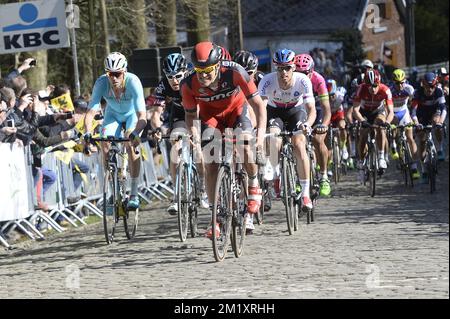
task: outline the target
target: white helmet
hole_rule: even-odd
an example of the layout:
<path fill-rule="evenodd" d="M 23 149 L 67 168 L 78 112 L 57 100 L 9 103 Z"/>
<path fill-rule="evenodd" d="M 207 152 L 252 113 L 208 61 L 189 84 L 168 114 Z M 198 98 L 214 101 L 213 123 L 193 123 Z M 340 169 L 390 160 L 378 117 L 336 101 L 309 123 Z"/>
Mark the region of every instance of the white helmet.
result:
<path fill-rule="evenodd" d="M 373 68 L 374 68 L 374 66 L 372 62 L 373 61 L 371 61 L 367 59 L 366 59 L 362 61 L 360 66 L 362 67 Z"/>
<path fill-rule="evenodd" d="M 113 72 L 126 71 L 127 67 L 127 61 L 126 57 L 122 54 L 118 52 L 112 52 L 106 57 L 104 61 L 105 71 Z"/>

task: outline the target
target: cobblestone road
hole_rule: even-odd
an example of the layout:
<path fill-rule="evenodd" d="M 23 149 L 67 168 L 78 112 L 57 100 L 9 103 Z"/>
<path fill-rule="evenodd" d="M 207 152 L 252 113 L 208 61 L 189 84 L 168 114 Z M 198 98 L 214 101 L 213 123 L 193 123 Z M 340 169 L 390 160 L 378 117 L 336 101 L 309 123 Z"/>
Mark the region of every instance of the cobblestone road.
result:
<path fill-rule="evenodd" d="M 299 231 L 293 236 L 288 235 L 284 217 L 284 208 L 279 201 L 267 216 L 266 223 L 257 228 L 254 235 L 247 237 L 244 255 L 240 258 L 234 258 L 231 252 L 223 263 L 214 262 L 210 241 L 204 237 L 190 238 L 184 243 L 179 242 L 175 217 L 168 216 L 164 208 L 165 203 L 159 203 L 143 213 L 137 239 L 129 243 L 121 232 L 113 245 L 107 246 L 104 241 L 101 223 L 47 237 L 47 241 L 20 243 L 14 251 L 0 251 L 0 299 L 5 298 L 449 298 L 448 175 L 448 162 L 441 164 L 437 194 L 428 194 L 426 186 L 422 185 L 407 191 L 399 184 L 400 177 L 392 168 L 388 177 L 380 181 L 378 195 L 371 199 L 362 188 L 357 186 L 354 173 L 346 177 L 343 183 L 334 188 L 334 197 L 320 200 L 316 222 L 307 226 L 304 220 Z M 206 228 L 208 217 L 204 211 L 201 227 Z"/>

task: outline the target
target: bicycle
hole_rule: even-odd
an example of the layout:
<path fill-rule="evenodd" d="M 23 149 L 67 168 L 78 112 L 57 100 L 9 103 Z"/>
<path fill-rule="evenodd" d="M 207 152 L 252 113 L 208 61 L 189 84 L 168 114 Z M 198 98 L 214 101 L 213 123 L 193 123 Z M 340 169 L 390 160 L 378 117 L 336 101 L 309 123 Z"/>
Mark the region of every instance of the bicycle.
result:
<path fill-rule="evenodd" d="M 364 179 L 363 184 L 366 185 L 367 181 L 369 182 L 369 196 L 374 197 L 376 193 L 376 182 L 377 176 L 381 176 L 383 172 L 378 166 L 378 152 L 376 144 L 376 128 L 385 128 L 384 126 L 374 125 L 369 124 L 363 127 L 371 128 L 370 129 L 366 142 L 367 152 L 365 156 L 363 164 L 364 166 Z"/>
<path fill-rule="evenodd" d="M 415 126 L 411 124 L 406 125 L 400 125 L 396 128 L 400 130 L 398 135 L 397 142 L 399 153 L 399 159 L 400 169 L 402 172 L 403 180 L 404 178 L 405 187 L 409 186 L 414 187 L 413 172 L 411 166 L 414 162 L 412 158 L 410 147 L 408 143 L 405 131 L 407 128 Z"/>
<path fill-rule="evenodd" d="M 266 204 L 271 206 L 271 199 L 269 193 L 269 186 L 268 182 L 264 180 L 265 171 L 264 166 L 263 164 L 259 163 L 258 164 L 258 181 L 262 191 L 261 204 L 260 208 L 257 214 L 255 214 L 256 221 L 258 225 L 262 225 L 264 218 L 264 214 L 266 210 Z"/>
<path fill-rule="evenodd" d="M 300 210 L 299 211 L 298 198 L 299 194 L 296 189 L 298 182 L 296 167 L 296 159 L 293 152 L 293 146 L 290 139 L 293 135 L 293 132 L 285 131 L 281 131 L 283 132 L 267 134 L 266 136 L 282 137 L 282 144 L 280 154 L 280 172 L 281 174 L 280 189 L 282 189 L 282 200 L 285 207 L 287 227 L 290 236 L 294 231 L 298 231 L 298 222 Z"/>
<path fill-rule="evenodd" d="M 107 137 L 105 138 L 92 138 L 90 143 L 99 142 L 107 142 L 111 144 L 107 156 L 107 169 L 105 173 L 103 187 L 103 224 L 105 237 L 107 244 L 111 244 L 114 240 L 115 230 L 118 223 L 122 217 L 126 236 L 130 240 L 135 237 L 139 219 L 139 208 L 135 210 L 128 210 L 127 205 L 128 197 L 126 187 L 127 155 L 123 143 L 131 141 L 127 138 L 123 138 Z"/>
<path fill-rule="evenodd" d="M 243 252 L 244 244 L 246 233 L 246 220 L 248 216 L 247 207 L 247 185 L 247 175 L 241 163 L 236 160 L 236 154 L 234 145 L 235 139 L 230 137 L 227 129 L 222 135 L 220 161 L 219 169 L 215 188 L 215 192 L 211 222 L 213 234 L 212 237 L 212 243 L 215 260 L 218 262 L 222 261 L 226 256 L 230 242 L 231 242 L 235 257 L 240 257 Z M 219 225 L 220 231 L 220 235 L 216 236 L 216 225 Z"/>
<path fill-rule="evenodd" d="M 191 136 L 188 134 L 176 133 L 176 141 L 181 141 L 181 152 L 180 161 L 177 166 L 175 186 L 176 195 L 175 196 L 178 206 L 178 227 L 180 239 L 183 243 L 187 239 L 188 227 L 188 223 L 191 236 L 193 238 L 197 235 L 198 219 L 198 208 L 200 205 L 200 180 L 197 168 L 195 163 L 193 160 L 193 148 L 191 145 Z"/>

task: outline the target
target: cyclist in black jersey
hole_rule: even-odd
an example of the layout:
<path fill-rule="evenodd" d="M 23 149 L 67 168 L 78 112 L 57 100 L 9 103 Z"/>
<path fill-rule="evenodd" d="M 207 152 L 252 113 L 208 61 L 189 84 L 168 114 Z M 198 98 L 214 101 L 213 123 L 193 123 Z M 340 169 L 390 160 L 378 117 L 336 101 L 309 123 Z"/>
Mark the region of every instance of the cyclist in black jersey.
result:
<path fill-rule="evenodd" d="M 163 127 L 167 128 L 167 133 L 179 131 L 186 132 L 187 130 L 185 122 L 185 112 L 181 103 L 182 99 L 180 91 L 180 84 L 183 79 L 189 75 L 186 59 L 182 54 L 174 53 L 167 56 L 163 61 L 163 70 L 165 74 L 165 78 L 161 80 L 153 95 L 150 100 L 150 122 L 153 130 Z M 172 158 L 169 165 L 172 181 L 175 181 L 176 169 L 178 160 Z M 176 215 L 178 210 L 177 203 L 173 201 L 167 209 L 170 215 Z M 208 208 L 209 206 L 206 194 L 202 186 L 201 207 Z M 179 142 L 172 142 L 172 146 L 178 150 L 170 154 L 177 154 L 181 146 Z M 203 181 L 203 170 L 200 166 L 199 173 Z"/>

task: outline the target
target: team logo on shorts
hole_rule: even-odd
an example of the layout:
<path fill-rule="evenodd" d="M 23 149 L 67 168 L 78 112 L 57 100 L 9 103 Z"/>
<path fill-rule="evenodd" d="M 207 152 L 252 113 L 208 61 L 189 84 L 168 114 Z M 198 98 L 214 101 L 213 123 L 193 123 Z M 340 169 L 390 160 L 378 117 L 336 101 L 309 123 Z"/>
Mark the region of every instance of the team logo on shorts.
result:
<path fill-rule="evenodd" d="M 296 97 L 300 96 L 300 92 L 296 91 L 294 93 L 295 98 Z"/>

